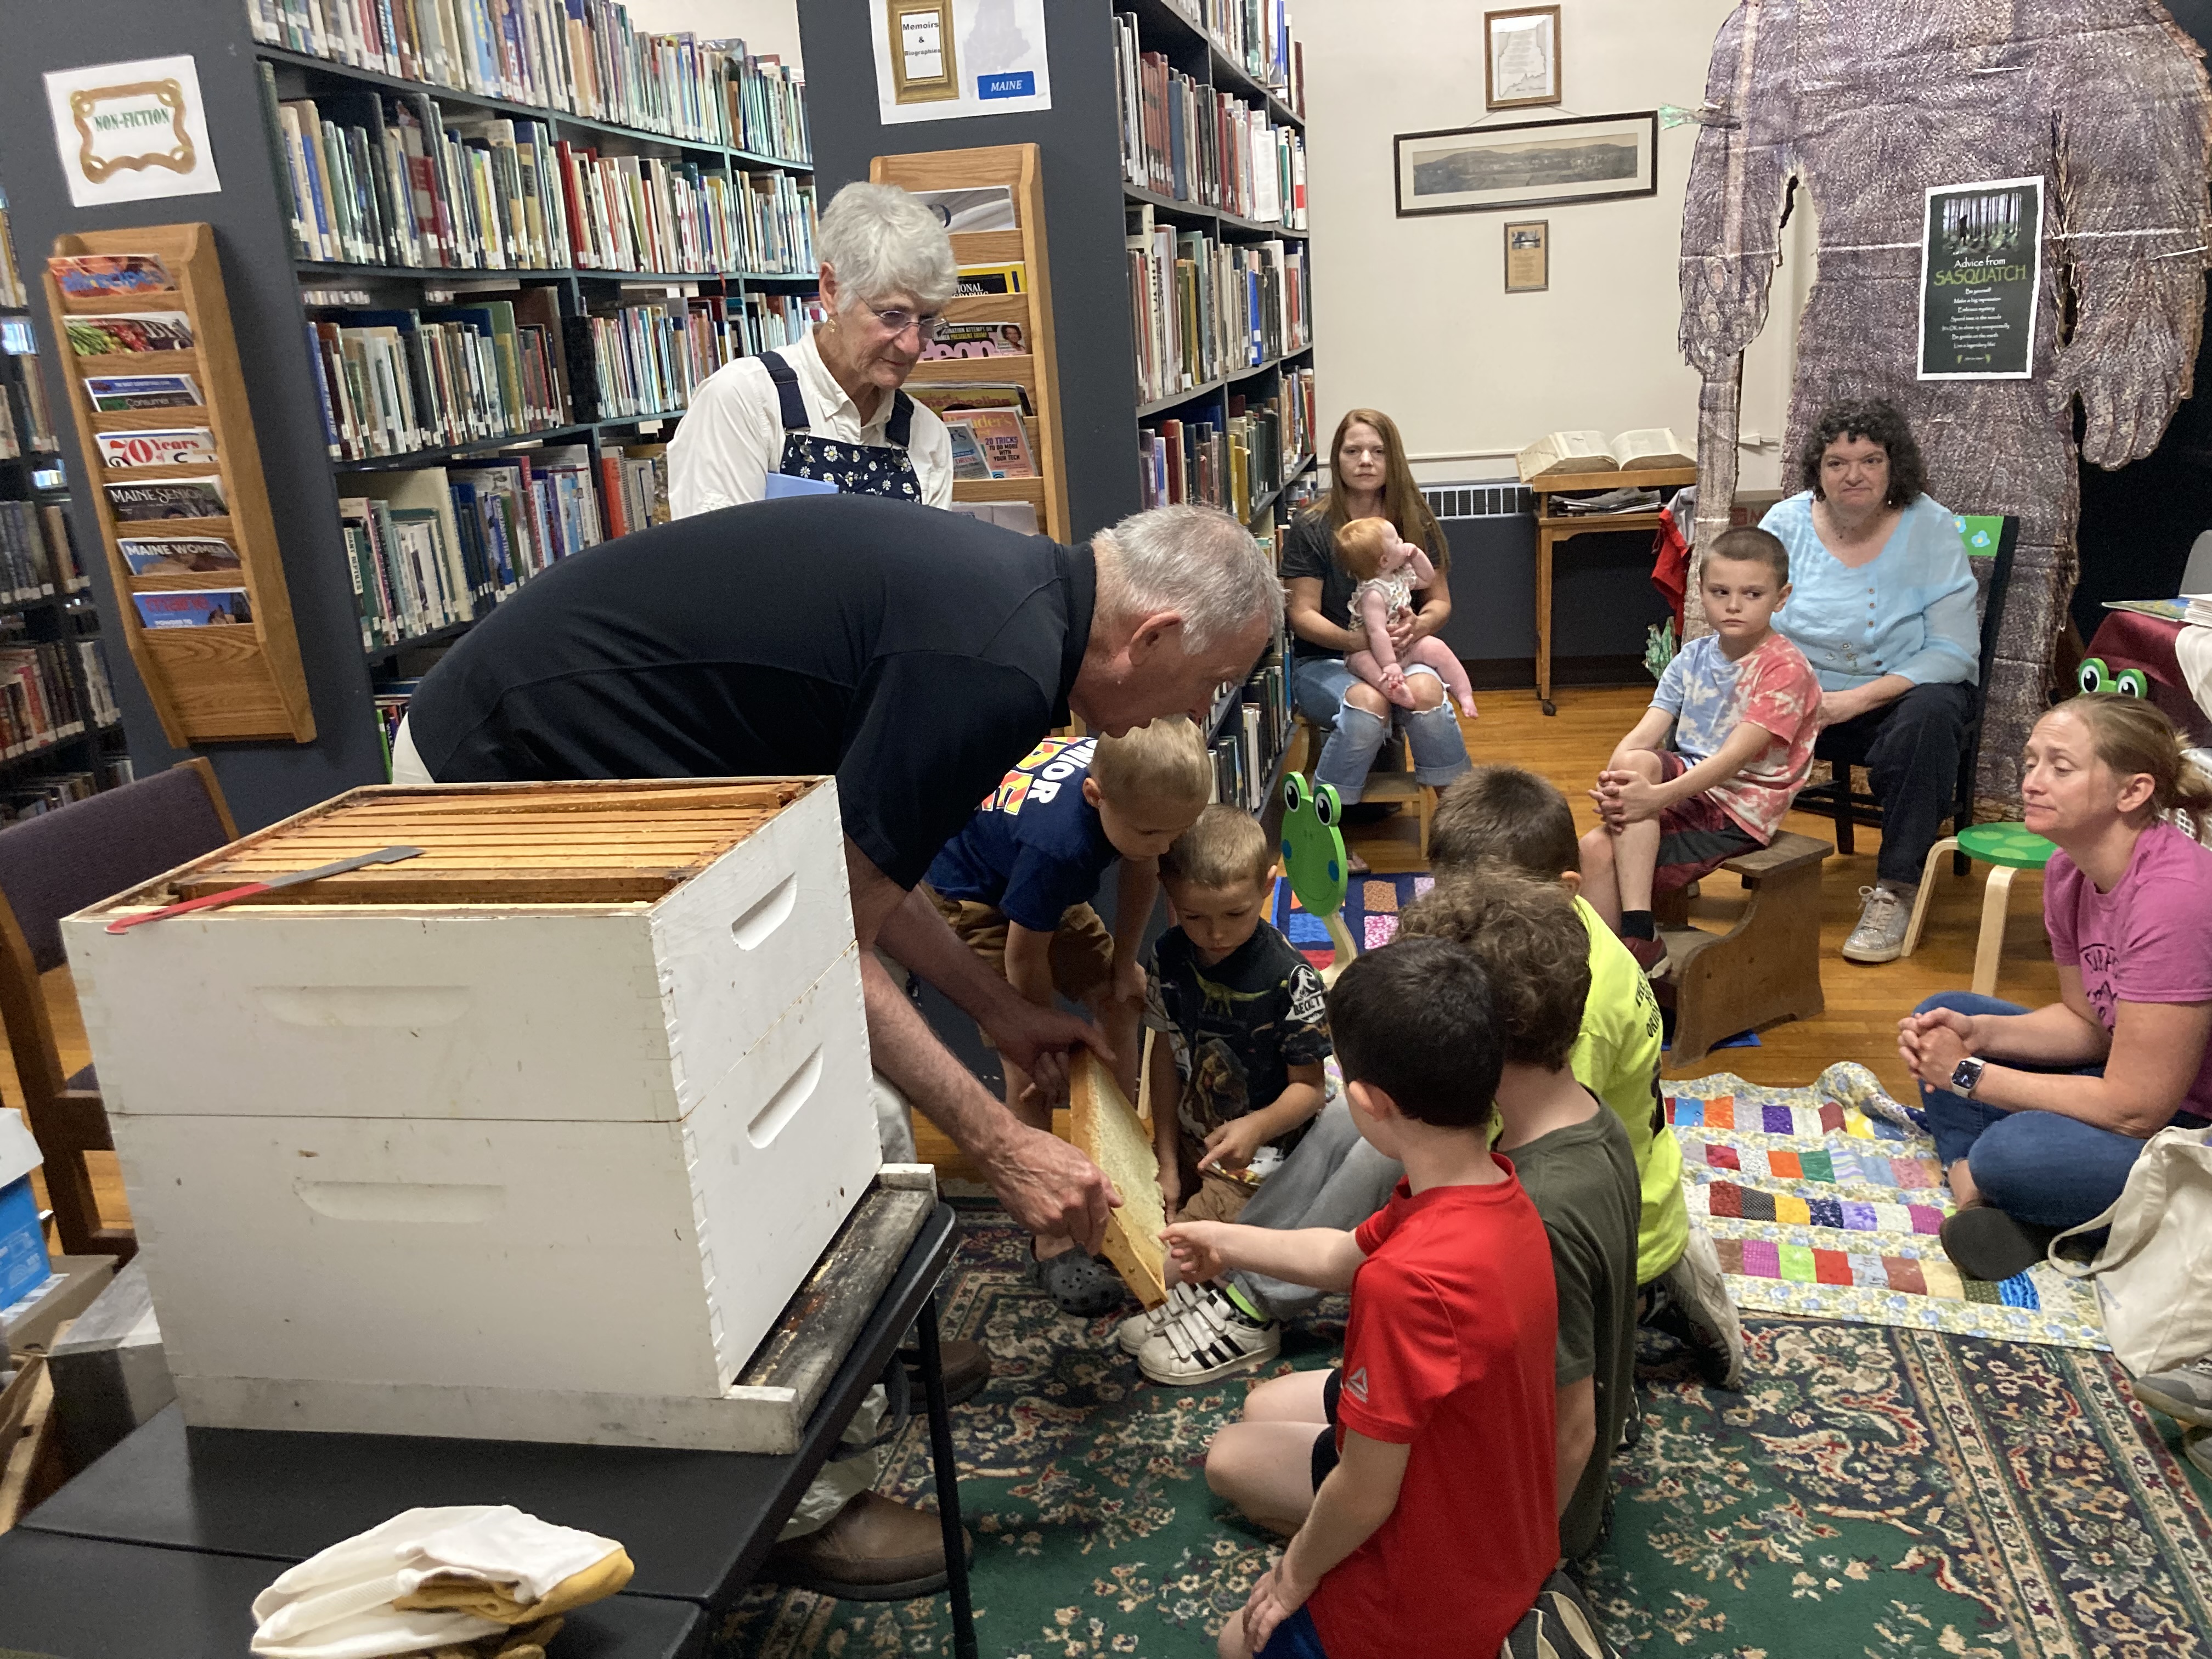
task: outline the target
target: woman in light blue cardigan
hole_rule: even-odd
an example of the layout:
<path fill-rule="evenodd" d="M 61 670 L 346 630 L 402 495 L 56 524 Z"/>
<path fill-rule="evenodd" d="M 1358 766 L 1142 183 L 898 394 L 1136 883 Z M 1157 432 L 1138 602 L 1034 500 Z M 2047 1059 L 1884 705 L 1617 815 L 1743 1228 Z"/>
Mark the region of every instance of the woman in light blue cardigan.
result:
<path fill-rule="evenodd" d="M 1821 756 L 1866 767 L 1884 815 L 1875 886 L 1862 890 L 1863 912 L 1842 952 L 1850 961 L 1884 963 L 1899 957 L 1923 867 L 1954 800 L 1979 665 L 1977 587 L 1954 514 L 1924 494 L 1925 468 L 1908 424 L 1892 404 L 1873 399 L 1830 405 L 1806 437 L 1798 464 L 1809 489 L 1778 504 L 1762 521 L 1790 550 L 1791 595 L 1772 624 L 1802 650 L 1823 685 Z"/>

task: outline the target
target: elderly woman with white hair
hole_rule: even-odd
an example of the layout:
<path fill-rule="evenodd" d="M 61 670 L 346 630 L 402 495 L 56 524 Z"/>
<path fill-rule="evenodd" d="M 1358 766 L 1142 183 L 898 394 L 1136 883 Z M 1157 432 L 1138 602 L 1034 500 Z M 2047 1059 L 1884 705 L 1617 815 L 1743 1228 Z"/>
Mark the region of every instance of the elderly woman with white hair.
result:
<path fill-rule="evenodd" d="M 738 360 L 716 371 L 700 386 L 668 449 L 671 511 L 677 519 L 793 492 L 778 479 L 813 481 L 849 494 L 866 494 L 942 507 L 951 499 L 952 465 L 950 438 L 939 417 L 900 389 L 934 334 L 942 308 L 957 292 L 957 268 L 945 230 L 913 196 L 896 186 L 855 182 L 839 191 L 822 217 L 817 237 L 821 300 L 830 315 L 793 348 Z"/>

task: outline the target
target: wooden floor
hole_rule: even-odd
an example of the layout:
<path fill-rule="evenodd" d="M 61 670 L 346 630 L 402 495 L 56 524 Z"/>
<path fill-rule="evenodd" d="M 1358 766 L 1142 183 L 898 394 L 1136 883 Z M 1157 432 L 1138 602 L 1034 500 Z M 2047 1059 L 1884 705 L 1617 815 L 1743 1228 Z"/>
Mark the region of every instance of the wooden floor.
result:
<path fill-rule="evenodd" d="M 1893 1046 L 1896 1020 L 1922 999 L 1939 990 L 1966 988 L 1970 982 L 1985 869 L 1978 866 L 1963 880 L 1943 872 L 1919 950 L 1911 958 L 1875 968 L 1846 963 L 1837 952 L 1859 913 L 1858 889 L 1872 883 L 1878 834 L 1862 830 L 1856 855 L 1832 857 L 1823 869 L 1823 981 L 1827 1009 L 1820 1018 L 1769 1029 L 1757 1048 L 1720 1049 L 1676 1074 L 1693 1077 L 1727 1070 L 1760 1084 L 1809 1084 L 1826 1065 L 1850 1059 L 1869 1066 L 1893 1094 L 1908 1097 L 1909 1081 Z M 1477 762 L 1506 761 L 1527 766 L 1552 779 L 1567 793 L 1583 828 L 1596 821 L 1585 792 L 1614 743 L 1648 705 L 1647 690 L 1561 690 L 1556 717 L 1543 716 L 1532 694 L 1495 690 L 1482 696 L 1480 720 L 1462 725 Z M 1997 994 L 2034 1006 L 2057 999 L 2057 982 L 2040 919 L 2041 877 L 2027 872 L 2014 884 Z M 1419 869 L 1414 825 L 1404 811 L 1395 820 L 1354 830 L 1351 842 L 1381 872 Z M 66 1066 L 72 1070 L 89 1060 L 65 969 L 49 976 L 48 993 Z M 923 1152 L 949 1176 L 973 1176 L 953 1147 L 927 1124 L 917 1124 Z M 111 1155 L 94 1155 L 103 1215 L 120 1222 L 128 1217 Z M 1705 881 L 1698 916 L 1719 921 L 1741 892 L 1733 878 L 1721 876 Z M 1826 820 L 1793 814 L 1787 827 L 1810 836 L 1826 836 Z M 0 1082 L 9 1104 L 21 1104 L 11 1069 Z"/>

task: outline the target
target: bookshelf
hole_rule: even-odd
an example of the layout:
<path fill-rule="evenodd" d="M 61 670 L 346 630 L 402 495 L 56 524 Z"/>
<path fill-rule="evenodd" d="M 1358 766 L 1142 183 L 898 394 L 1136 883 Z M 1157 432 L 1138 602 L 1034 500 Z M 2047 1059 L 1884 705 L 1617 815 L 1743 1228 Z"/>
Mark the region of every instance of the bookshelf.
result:
<path fill-rule="evenodd" d="M 1038 147 L 1037 185 L 1051 238 L 1053 349 L 1069 538 L 1081 539 L 1144 506 L 1164 466 L 1152 443 L 1169 421 L 1187 434 L 1205 425 L 1218 442 L 1219 465 L 1208 465 L 1205 482 L 1267 543 L 1313 485 L 1312 325 L 1303 274 L 1307 239 L 1297 191 L 1304 170 L 1273 174 L 1276 218 L 1255 217 L 1267 198 L 1246 193 L 1255 125 L 1279 152 L 1303 154 L 1302 67 L 1277 0 L 1127 0 L 1045 7 L 1053 108 L 969 118 L 884 125 L 879 119 L 868 0 L 805 0 L 800 13 L 817 164 L 826 181 L 867 177 L 877 159 L 1018 144 Z M 1257 254 L 1296 282 L 1268 289 L 1273 326 L 1256 351 L 1243 337 L 1220 340 L 1221 356 L 1185 379 L 1179 350 L 1174 383 L 1147 386 L 1140 361 L 1145 322 L 1133 302 L 1132 228 L 1144 235 L 1146 216 L 1174 248 L 1186 234 L 1224 264 Z M 1127 96 L 1133 61 L 1152 53 L 1179 76 L 1187 108 L 1207 99 L 1243 126 L 1243 146 L 1228 146 L 1236 168 L 1192 171 L 1186 131 L 1184 167 L 1150 185 L 1142 166 L 1143 106 Z M 1224 687 L 1210 722 L 1218 770 L 1243 805 L 1270 811 L 1287 752 L 1288 722 L 1277 713 L 1282 666 L 1276 652 L 1246 686 Z M 1254 417 L 1273 412 L 1277 422 L 1252 466 Z M 1240 465 L 1230 448 L 1232 420 L 1244 453 Z M 1299 326 L 1283 328 L 1287 295 Z M 1233 764 L 1223 750 L 1233 740 L 1244 750 Z M 1286 387 L 1301 393 L 1296 410 L 1285 406 Z"/>
<path fill-rule="evenodd" d="M 0 201 L 0 823 L 33 816 L 131 779 L 99 621 L 69 525 L 66 474 L 37 353 L 30 300 L 13 246 L 7 207 Z"/>
<path fill-rule="evenodd" d="M 806 106 L 795 75 L 705 42 L 638 31 L 611 0 L 74 0 L 19 33 L 1 70 L 0 162 L 33 264 L 63 236 L 204 218 L 230 296 L 246 403 L 269 484 L 272 531 L 294 615 L 312 743 L 223 742 L 209 751 L 242 824 L 263 824 L 386 773 L 385 738 L 411 681 L 507 592 L 567 553 L 665 514 L 664 447 L 696 384 L 726 360 L 798 338 L 815 288 Z M 217 194 L 76 210 L 69 204 L 39 76 L 47 70 L 172 53 L 193 57 L 222 188 Z M 141 770 L 180 757 L 145 684 L 122 672 L 118 698 Z M 99 616 L 118 637 L 129 599 L 103 566 L 94 573 Z M 99 546 L 97 527 L 82 500 L 73 505 L 80 546 Z M 68 391 L 46 341 L 44 368 L 57 408 Z"/>

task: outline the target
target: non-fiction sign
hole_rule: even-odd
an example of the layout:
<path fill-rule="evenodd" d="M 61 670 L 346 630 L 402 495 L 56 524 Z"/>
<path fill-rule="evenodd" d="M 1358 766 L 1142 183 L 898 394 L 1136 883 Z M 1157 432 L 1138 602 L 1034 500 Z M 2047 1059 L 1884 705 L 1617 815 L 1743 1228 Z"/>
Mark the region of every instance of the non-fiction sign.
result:
<path fill-rule="evenodd" d="M 59 157 L 73 205 L 82 208 L 109 203 L 216 192 L 222 188 L 210 148 L 195 61 L 188 55 L 50 71 L 44 76 Z"/>
<path fill-rule="evenodd" d="M 2039 177 L 1928 188 L 1923 227 L 1918 378 L 1923 380 L 2026 378 L 2032 375 L 2039 287 L 2044 180 Z"/>

